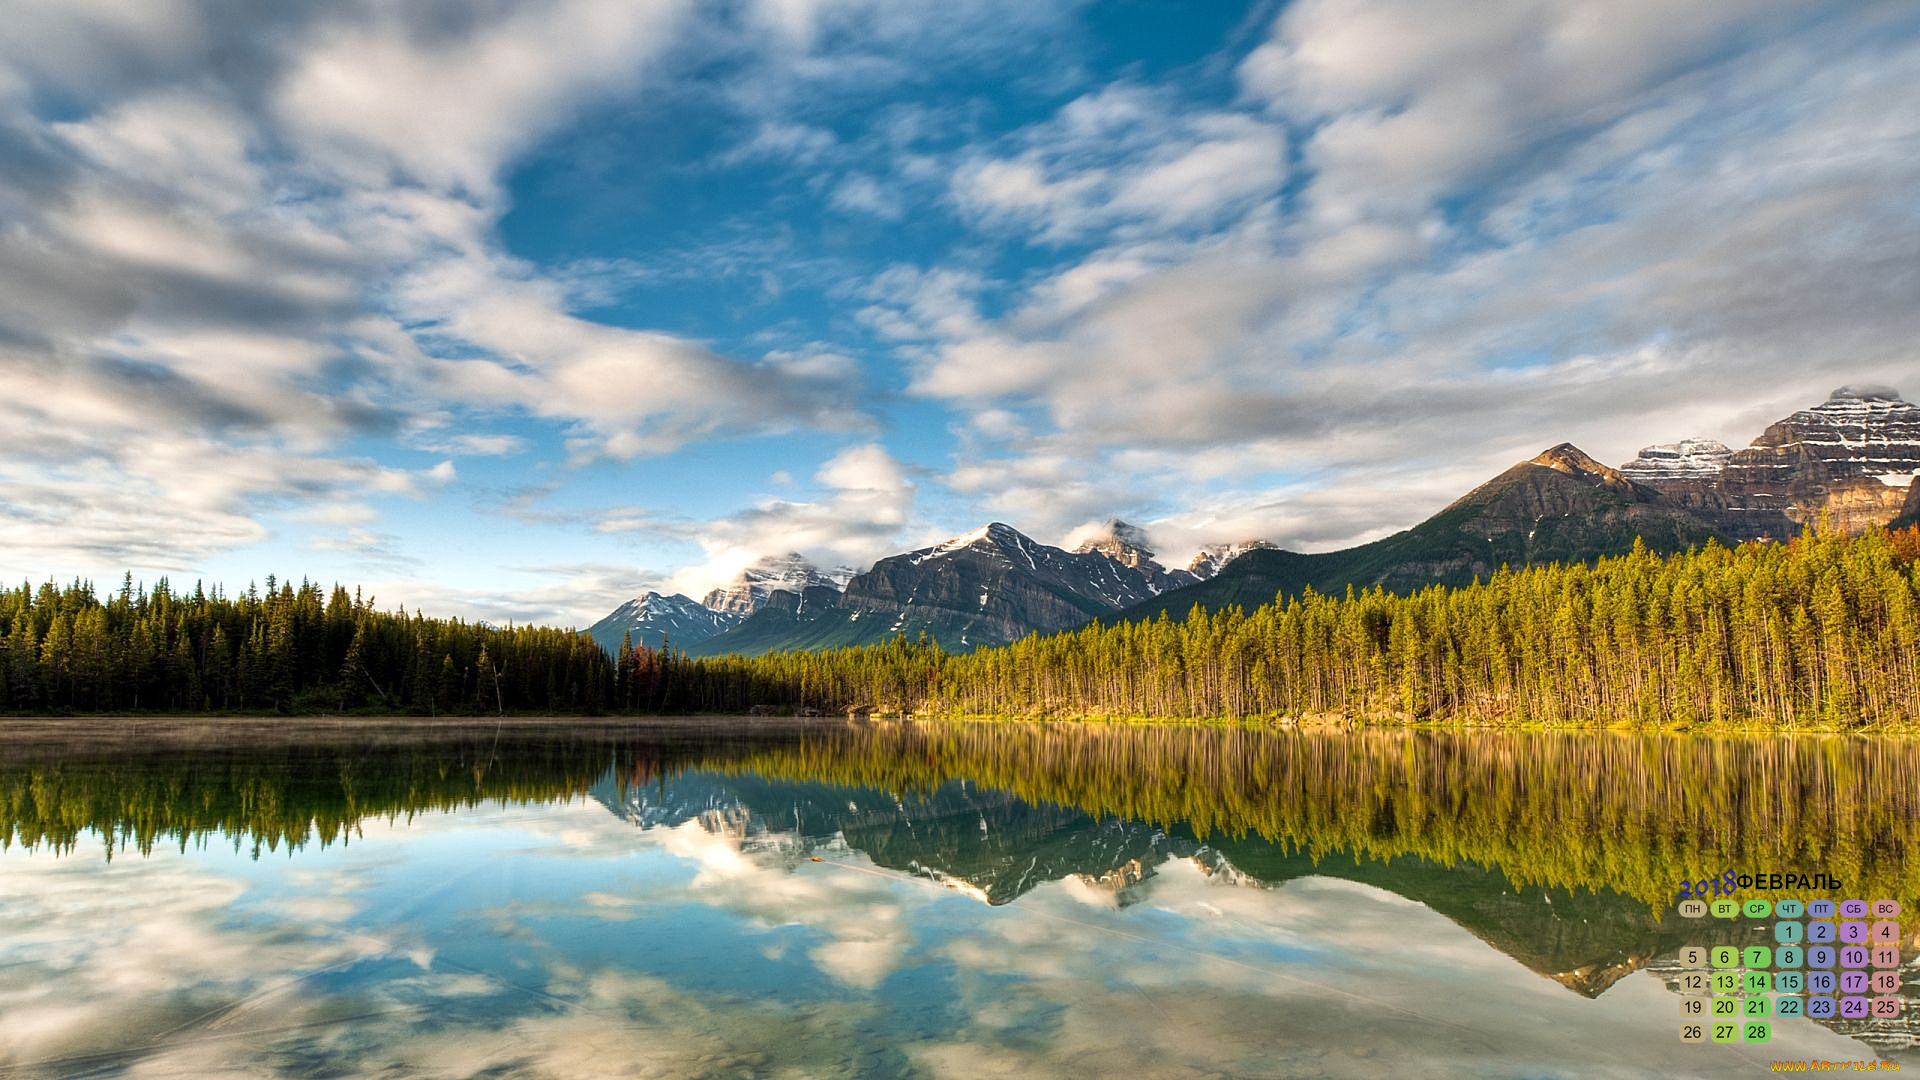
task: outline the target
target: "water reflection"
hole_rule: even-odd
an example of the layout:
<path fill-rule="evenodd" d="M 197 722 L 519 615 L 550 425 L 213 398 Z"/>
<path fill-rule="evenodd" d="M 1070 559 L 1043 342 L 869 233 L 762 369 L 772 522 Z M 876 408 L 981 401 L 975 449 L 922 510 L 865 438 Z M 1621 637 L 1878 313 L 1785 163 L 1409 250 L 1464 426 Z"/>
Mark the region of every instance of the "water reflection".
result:
<path fill-rule="evenodd" d="M 1678 944 L 1744 940 L 1751 927 L 1661 920 L 1672 882 L 1725 867 L 1817 865 L 1914 910 L 1917 746 L 1894 741 L 1345 734 L 999 725 L 676 726 L 118 730 L 105 738 L 36 727 L 1 740 L 0 1064 L 32 1073 L 266 1073 L 968 1075 L 1053 1073 L 1323 1075 L 1744 1073 L 1772 1058 L 1894 1056 L 1914 1046 L 1915 1019 L 1844 1027 L 1780 1021 L 1771 1047 L 1682 1047 L 1664 973 Z"/>

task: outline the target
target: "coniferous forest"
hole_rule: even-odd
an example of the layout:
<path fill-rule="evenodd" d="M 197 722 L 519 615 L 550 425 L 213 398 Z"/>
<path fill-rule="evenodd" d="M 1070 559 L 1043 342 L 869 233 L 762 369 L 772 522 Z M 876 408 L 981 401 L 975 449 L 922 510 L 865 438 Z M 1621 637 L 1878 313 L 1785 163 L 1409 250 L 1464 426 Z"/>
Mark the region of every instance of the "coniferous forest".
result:
<path fill-rule="evenodd" d="M 1506 570 L 1479 584 L 1394 595 L 1377 589 L 1334 598 L 1309 593 L 1260 607 L 1085 628 L 958 656 L 912 641 L 810 653 L 696 659 L 628 645 L 611 658 L 575 631 L 482 625 L 378 610 L 340 588 L 282 584 L 238 597 L 124 585 L 104 600 L 85 584 L 0 593 L 0 707 L 13 711 L 198 711 L 383 713 L 889 711 L 1006 715 L 1193 718 L 1339 718 L 1557 726 L 1714 724 L 1757 727 L 1906 727 L 1920 714 L 1920 529 L 1849 537 L 1815 533 L 1786 544 L 1750 544 L 1661 558 L 1643 550 L 1593 563 Z"/>
<path fill-rule="evenodd" d="M 89 584 L 24 586 L 0 595 L 0 707 L 16 711 L 95 712 L 143 711 L 340 712 L 359 710 L 417 714 L 603 710 L 612 684 L 613 662 L 589 640 L 568 630 L 532 627 L 498 627 L 375 610 L 370 602 L 337 586 L 327 594 L 310 582 L 279 584 L 269 576 L 265 588 L 234 597 L 196 587 L 191 594 L 176 593 L 164 579 L 150 589 L 137 589 L 126 579 L 117 593 L 102 598 Z"/>

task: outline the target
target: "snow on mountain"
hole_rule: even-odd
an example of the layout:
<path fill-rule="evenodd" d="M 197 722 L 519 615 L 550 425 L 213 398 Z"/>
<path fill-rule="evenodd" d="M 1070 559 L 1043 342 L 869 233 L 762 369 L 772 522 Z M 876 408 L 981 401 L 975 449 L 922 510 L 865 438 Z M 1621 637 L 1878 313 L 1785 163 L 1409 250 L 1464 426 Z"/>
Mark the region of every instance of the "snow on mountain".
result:
<path fill-rule="evenodd" d="M 849 566 L 823 570 L 797 552 L 784 555 L 763 558 L 746 569 L 729 585 L 710 591 L 703 600 L 704 605 L 715 610 L 743 616 L 751 614 L 765 604 L 768 596 L 777 590 L 801 595 L 809 588 L 824 586 L 839 590 L 856 574 Z"/>
<path fill-rule="evenodd" d="M 741 614 L 715 610 L 680 594 L 666 595 L 656 592 L 648 592 L 623 604 L 587 630 L 589 635 L 608 652 L 616 652 L 628 634 L 635 646 L 659 647 L 663 637 L 676 646 L 689 646 L 730 629 L 745 617 Z"/>
<path fill-rule="evenodd" d="M 1098 551 L 1071 552 L 1036 541 L 1004 523 L 994 522 L 935 545 L 883 559 L 848 583 L 841 604 L 845 622 L 862 628 L 854 640 L 884 640 L 899 632 L 911 636 L 924 631 L 950 647 L 961 649 L 1016 640 L 1032 631 L 1049 632 L 1081 625 L 1091 618 L 1137 603 L 1165 590 L 1173 577 L 1150 559 L 1134 566 Z"/>
<path fill-rule="evenodd" d="M 958 552 L 969 550 L 1008 552 L 1017 553 L 1031 565 L 1036 565 L 1031 553 L 1037 543 L 1004 523 L 993 522 L 949 539 L 931 547 L 907 553 L 903 556 L 915 565 Z"/>
<path fill-rule="evenodd" d="M 1730 497 L 1782 498 L 1787 492 L 1772 489 L 1798 486 L 1803 499 L 1811 489 L 1854 478 L 1869 478 L 1888 486 L 1906 488 L 1920 471 L 1920 407 L 1905 401 L 1893 387 L 1864 384 L 1839 387 L 1822 404 L 1800 410 L 1771 426 L 1749 446 L 1737 452 L 1712 439 L 1690 439 L 1647 447 L 1619 470 L 1631 480 L 1659 489 L 1666 486 L 1720 480 Z"/>
<path fill-rule="evenodd" d="M 1148 588 L 1155 594 L 1193 583 L 1198 579 L 1189 572 L 1168 569 L 1158 562 L 1148 534 L 1143 529 L 1118 519 L 1108 520 L 1076 530 L 1068 536 L 1068 542 L 1080 541 L 1071 549 L 1076 555 L 1099 554 L 1127 568 L 1139 571 L 1145 576 Z"/>
<path fill-rule="evenodd" d="M 1232 543 L 1220 543 L 1205 545 L 1192 557 L 1186 570 L 1198 580 L 1207 580 L 1219 573 L 1228 564 L 1241 555 L 1254 550 L 1276 550 L 1276 545 L 1264 540 L 1251 539 Z"/>
<path fill-rule="evenodd" d="M 1824 517 L 1833 527 L 1852 533 L 1887 522 L 1910 510 L 1915 478 L 1920 477 L 1920 407 L 1902 399 L 1891 386 L 1855 385 L 1837 388 L 1824 403 L 1797 412 L 1771 426 L 1749 446 L 1733 454 L 1716 486 L 1729 512 L 1757 523 L 1742 534 L 1789 535 Z"/>
<path fill-rule="evenodd" d="M 1688 438 L 1675 443 L 1659 444 L 1643 448 L 1634 459 L 1621 466 L 1619 471 L 1630 480 L 1658 489 L 1666 484 L 1687 481 L 1711 480 L 1721 475 L 1734 452 L 1720 441 L 1710 439 Z"/>
<path fill-rule="evenodd" d="M 1796 413 L 1772 427 L 1753 444 L 1753 448 L 1773 448 L 1797 444 L 1835 476 L 1892 477 L 1903 488 L 1920 469 L 1920 407 L 1902 399 L 1897 390 L 1887 386 L 1861 385 L 1837 388 L 1824 403 Z M 1769 468 L 1777 472 L 1780 466 L 1769 463 Z"/>
<path fill-rule="evenodd" d="M 1068 536 L 1067 543 L 1076 545 L 1070 549 L 1077 554 L 1097 552 L 1124 564 L 1136 568 L 1155 561 L 1155 552 L 1145 531 L 1120 519 L 1109 519 L 1103 522 L 1078 529 Z"/>

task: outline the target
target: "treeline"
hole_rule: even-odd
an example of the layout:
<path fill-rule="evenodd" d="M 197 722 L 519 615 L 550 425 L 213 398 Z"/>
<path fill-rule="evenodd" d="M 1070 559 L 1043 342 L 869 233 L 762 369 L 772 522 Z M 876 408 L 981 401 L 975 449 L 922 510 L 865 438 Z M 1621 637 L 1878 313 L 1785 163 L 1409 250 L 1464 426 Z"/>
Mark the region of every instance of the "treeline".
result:
<path fill-rule="evenodd" d="M 692 661 L 680 674 L 687 707 L 737 711 L 755 703 L 831 709 L 858 707 L 1009 715 L 1093 715 L 1176 718 L 1325 716 L 1559 726 L 1714 723 L 1786 727 L 1906 726 L 1920 713 L 1920 576 L 1920 530 L 1846 537 L 1822 532 L 1782 544 L 1750 544 L 1659 558 L 1642 548 L 1592 564 L 1503 570 L 1488 581 L 1465 588 L 1432 587 L 1409 595 L 1351 590 L 1341 598 L 1308 593 L 1254 610 L 1192 611 L 1186 619 L 1099 625 L 956 656 L 907 643 L 815 653 Z"/>
<path fill-rule="evenodd" d="M 575 631 L 475 624 L 379 611 L 346 590 L 272 584 L 239 597 L 123 587 L 103 601 L 86 584 L 0 592 L 0 710 L 381 711 L 392 713 L 882 711 L 1041 716 L 1341 718 L 1562 726 L 1700 724 L 1838 728 L 1911 726 L 1920 714 L 1920 529 L 1857 537 L 1815 533 L 1785 544 L 1718 545 L 1668 558 L 1637 549 L 1593 564 L 1503 570 L 1484 583 L 1398 595 L 1375 589 L 1332 598 L 1310 592 L 1261 607 L 1084 628 L 957 656 L 910 641 L 818 652 L 700 659 L 625 645 L 611 658 Z"/>
<path fill-rule="evenodd" d="M 15 736 L 0 759 L 0 852 L 14 845 L 68 852 L 89 832 L 102 838 L 109 859 L 117 850 L 150 854 L 157 845 L 185 847 L 224 838 L 254 854 L 347 842 L 367 823 L 470 808 L 570 801 L 609 779 L 624 787 L 653 785 L 728 749 L 728 744 L 699 729 L 677 732 L 671 742 L 632 740 L 623 725 L 485 721 L 427 727 L 313 726 L 262 721 L 209 736 L 192 725 L 112 725 L 78 732 L 62 727 L 41 738 Z"/>
<path fill-rule="evenodd" d="M 374 608 L 371 602 L 336 585 L 328 594 L 308 581 L 296 586 L 267 578 L 266 587 L 233 597 L 197 585 L 191 594 L 177 593 L 165 579 L 148 590 L 125 580 L 117 593 L 101 598 L 89 583 L 0 591 L 0 710 L 66 712 L 173 711 L 324 712 L 364 709 L 395 713 L 495 713 L 505 711 L 601 711 L 626 691 L 619 665 L 587 639 L 570 631 L 529 626 L 504 628 Z M 639 677 L 652 698 L 633 694 L 633 705 L 661 707 L 660 657 L 648 654 L 640 666 L 629 657 L 625 677 Z"/>
<path fill-rule="evenodd" d="M 1066 723 L 879 723 L 826 727 L 799 740 L 713 761 L 705 767 L 787 780 L 881 789 L 907 799 L 956 782 L 1009 793 L 1029 804 L 1073 807 L 1095 818 L 1148 822 L 1170 832 L 1182 828 L 1216 848 L 1252 835 L 1278 852 L 1382 863 L 1410 856 L 1445 866 L 1477 865 L 1495 868 L 1516 885 L 1616 891 L 1669 911 L 1679 881 L 1705 875 L 1699 867 L 1824 869 L 1861 894 L 1920 898 L 1920 837 L 1910 824 L 1920 816 L 1920 744 L 1913 740 L 1739 735 L 1710 739 L 1631 733 L 1546 733 L 1519 742 L 1494 732 L 1374 730 L 1356 732 Z M 1258 845 L 1236 856 L 1235 868 L 1260 876 Z"/>
<path fill-rule="evenodd" d="M 1492 732 L 1371 730 L 1358 733 L 1169 725 L 1015 723 L 780 725 L 744 740 L 724 724 L 634 730 L 620 724 L 304 725 L 264 722 L 207 737 L 193 725 L 124 725 L 10 740 L 0 760 L 0 851 L 14 844 L 65 852 L 91 831 L 113 852 L 226 840 L 256 853 L 349 841 L 364 822 L 479 806 L 540 803 L 677 783 L 690 770 L 742 777 L 728 788 L 780 828 L 841 837 L 889 866 L 1026 866 L 1036 850 L 1056 874 L 1078 864 L 1060 862 L 1059 812 L 1143 823 L 1230 854 L 1235 869 L 1272 882 L 1298 875 L 1300 859 L 1492 867 L 1513 885 L 1616 892 L 1669 912 L 1679 883 L 1733 868 L 1832 873 L 1854 894 L 1920 900 L 1920 742 L 1905 739 L 1545 733 L 1519 742 Z M 1026 808 L 967 796 L 993 829 L 913 810 L 911 828 L 876 814 L 953 787 L 1014 795 Z M 805 784 L 799 793 L 766 781 Z"/>

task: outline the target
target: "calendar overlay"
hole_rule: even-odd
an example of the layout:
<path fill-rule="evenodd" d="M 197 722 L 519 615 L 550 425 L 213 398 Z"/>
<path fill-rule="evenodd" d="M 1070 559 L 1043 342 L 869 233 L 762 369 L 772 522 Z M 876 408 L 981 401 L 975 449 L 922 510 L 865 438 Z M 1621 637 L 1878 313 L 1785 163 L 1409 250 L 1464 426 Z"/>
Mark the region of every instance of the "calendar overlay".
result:
<path fill-rule="evenodd" d="M 1680 901 L 1676 908 L 1687 943 L 1648 964 L 1679 997 L 1675 1028 L 1682 1043 L 1766 1044 L 1783 1025 L 1812 1022 L 1859 1040 L 1884 1053 L 1910 1054 L 1920 1046 L 1920 951 L 1911 928 L 1917 920 L 1897 900 L 1823 897 L 1763 899 L 1695 894 Z"/>

